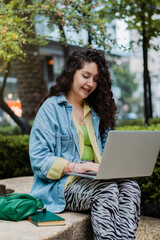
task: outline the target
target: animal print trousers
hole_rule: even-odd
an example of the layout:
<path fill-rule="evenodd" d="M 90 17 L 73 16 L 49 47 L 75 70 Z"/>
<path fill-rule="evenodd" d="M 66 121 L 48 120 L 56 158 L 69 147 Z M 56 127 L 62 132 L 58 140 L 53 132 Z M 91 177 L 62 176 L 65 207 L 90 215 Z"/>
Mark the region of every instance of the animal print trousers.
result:
<path fill-rule="evenodd" d="M 137 183 L 134 179 L 121 179 L 112 181 L 100 180 L 93 180 L 81 178 L 71 184 L 65 191 L 66 206 L 66 210 L 76 211 L 83 212 L 89 210 L 91 211 L 91 220 L 93 231 L 94 240 L 131 240 L 135 239 L 135 235 L 139 220 L 140 214 L 140 198 L 141 192 L 139 187 Z"/>

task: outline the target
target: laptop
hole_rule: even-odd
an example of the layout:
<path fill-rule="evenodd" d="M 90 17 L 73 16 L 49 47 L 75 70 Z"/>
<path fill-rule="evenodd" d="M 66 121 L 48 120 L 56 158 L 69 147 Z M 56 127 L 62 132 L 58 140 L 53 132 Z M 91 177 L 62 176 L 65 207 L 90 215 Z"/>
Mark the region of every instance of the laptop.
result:
<path fill-rule="evenodd" d="M 102 180 L 111 179 L 124 178 L 139 177 L 148 176 L 152 175 L 155 165 L 160 149 L 160 131 L 150 131 L 146 130 L 134 131 L 122 131 L 114 130 L 109 132 L 99 168 L 98 173 L 92 172 L 78 173 L 72 172 L 68 174 L 87 178 L 92 179 L 104 179 Z"/>

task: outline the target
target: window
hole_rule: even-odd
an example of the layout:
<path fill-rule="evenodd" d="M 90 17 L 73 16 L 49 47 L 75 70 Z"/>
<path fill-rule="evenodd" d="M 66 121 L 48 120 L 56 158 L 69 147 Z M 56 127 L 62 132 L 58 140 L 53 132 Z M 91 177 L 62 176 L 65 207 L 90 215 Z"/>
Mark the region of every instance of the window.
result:
<path fill-rule="evenodd" d="M 48 83 L 52 83 L 52 85 L 55 81 L 56 83 L 56 79 L 61 72 L 62 67 L 64 64 L 64 60 L 63 56 L 59 56 L 53 55 L 55 56 L 48 56 L 46 57 L 47 63 L 47 72 L 48 78 L 47 76 Z"/>

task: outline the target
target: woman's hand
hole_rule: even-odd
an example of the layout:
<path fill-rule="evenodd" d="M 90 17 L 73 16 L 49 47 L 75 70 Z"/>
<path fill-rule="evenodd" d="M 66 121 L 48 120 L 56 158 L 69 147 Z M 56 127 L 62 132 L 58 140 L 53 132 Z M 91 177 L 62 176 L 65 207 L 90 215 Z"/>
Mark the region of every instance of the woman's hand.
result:
<path fill-rule="evenodd" d="M 99 166 L 99 164 L 97 163 L 81 163 L 79 164 L 75 164 L 73 167 L 73 171 L 77 173 L 83 173 L 89 171 L 98 172 Z"/>
<path fill-rule="evenodd" d="M 92 163 L 94 162 L 88 163 L 88 162 L 77 164 L 79 163 L 74 163 L 70 162 L 64 167 L 63 171 L 63 175 L 64 174 L 69 172 L 82 173 L 89 171 L 98 172 L 99 166 L 99 164 L 97 163 Z"/>

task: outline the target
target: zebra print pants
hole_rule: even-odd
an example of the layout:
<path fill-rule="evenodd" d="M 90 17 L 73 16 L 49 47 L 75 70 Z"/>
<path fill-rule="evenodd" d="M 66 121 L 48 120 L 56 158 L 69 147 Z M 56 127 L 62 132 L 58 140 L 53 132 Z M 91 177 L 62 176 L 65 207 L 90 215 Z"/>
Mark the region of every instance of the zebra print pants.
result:
<path fill-rule="evenodd" d="M 134 179 L 121 179 L 113 181 L 99 180 L 92 180 L 83 178 L 79 178 L 65 190 L 66 210 L 77 211 L 83 212 L 84 211 L 91 210 L 91 221 L 93 230 L 94 240 L 131 240 L 135 239 L 135 235 L 139 220 L 140 214 L 140 189 L 137 183 Z"/>

